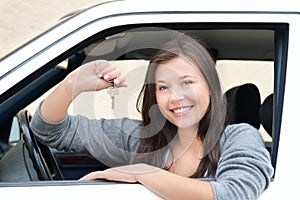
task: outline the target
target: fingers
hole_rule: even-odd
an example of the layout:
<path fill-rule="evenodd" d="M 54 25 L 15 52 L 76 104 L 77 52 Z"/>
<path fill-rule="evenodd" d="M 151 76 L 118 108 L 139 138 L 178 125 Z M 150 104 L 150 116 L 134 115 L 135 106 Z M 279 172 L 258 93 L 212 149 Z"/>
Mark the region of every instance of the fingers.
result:
<path fill-rule="evenodd" d="M 90 180 L 103 179 L 113 181 L 132 182 L 130 183 L 137 182 L 137 180 L 135 174 L 124 171 L 119 170 L 116 168 L 110 168 L 103 171 L 100 171 L 92 172 L 86 175 L 79 179 L 80 181 L 83 180 Z"/>
<path fill-rule="evenodd" d="M 124 75 L 122 75 L 114 79 L 114 83 L 116 87 L 127 87 L 128 86 L 125 81 L 126 79 Z"/>
<path fill-rule="evenodd" d="M 111 64 L 107 61 L 101 60 L 97 61 L 94 61 L 94 63 L 96 67 L 96 72 L 99 78 L 101 78 L 110 84 L 107 86 L 111 86 L 111 82 L 113 81 L 116 87 L 127 87 L 127 85 L 125 82 L 125 76 L 121 74 L 121 72 L 115 65 Z"/>
<path fill-rule="evenodd" d="M 102 175 L 104 175 L 103 172 L 104 171 L 95 171 L 97 172 L 92 172 L 86 175 L 79 179 L 80 180 L 91 180 L 102 179 L 106 178 Z"/>

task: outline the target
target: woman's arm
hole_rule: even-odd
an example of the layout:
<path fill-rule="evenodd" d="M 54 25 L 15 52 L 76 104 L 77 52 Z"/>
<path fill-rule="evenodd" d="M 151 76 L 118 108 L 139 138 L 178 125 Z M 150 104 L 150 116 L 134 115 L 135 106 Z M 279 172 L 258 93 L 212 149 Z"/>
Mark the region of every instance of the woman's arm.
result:
<path fill-rule="evenodd" d="M 171 173 L 165 170 L 160 169 L 151 173 L 138 174 L 136 177 L 138 182 L 144 185 L 152 191 L 161 196 L 165 199 L 170 199 L 174 200 L 176 199 L 180 200 L 185 199 L 185 200 L 196 199 L 210 200 L 214 199 L 213 191 L 210 183 L 208 182 L 198 180 L 190 178 L 185 177 Z"/>
<path fill-rule="evenodd" d="M 208 182 L 198 180 L 189 178 L 174 174 L 162 169 L 152 166 L 144 164 L 137 164 L 133 165 L 130 165 L 113 168 L 108 169 L 104 171 L 99 171 L 88 174 L 79 180 L 89 180 L 102 179 L 119 181 L 135 183 L 133 182 L 139 182 L 152 191 L 165 199 L 205 199 L 209 200 L 214 199 L 213 191 L 210 183 Z"/>
<path fill-rule="evenodd" d="M 44 101 L 41 106 L 41 114 L 46 121 L 51 122 L 58 122 L 64 119 L 67 113 L 68 108 L 72 101 L 79 95 L 83 92 L 92 91 L 98 91 L 106 88 L 112 85 L 109 81 L 114 79 L 115 85 L 118 87 L 122 86 L 126 86 L 124 77 L 122 77 L 120 71 L 116 67 L 112 65 L 108 62 L 103 60 L 98 60 L 86 64 L 75 70 L 66 77 Z"/>
<path fill-rule="evenodd" d="M 158 168 L 143 164 L 132 165 L 109 169 L 104 171 L 94 172 L 83 177 L 82 180 L 104 179 L 129 182 L 140 182 L 152 191 L 166 199 L 236 199 L 257 199 L 268 186 L 271 180 L 273 173 L 273 169 L 270 160 L 270 156 L 268 152 L 265 148 L 261 136 L 255 128 L 245 124 L 233 125 L 226 129 L 226 137 L 224 136 L 222 141 L 222 154 L 219 161 L 215 177 L 215 181 L 209 182 L 183 177 Z"/>

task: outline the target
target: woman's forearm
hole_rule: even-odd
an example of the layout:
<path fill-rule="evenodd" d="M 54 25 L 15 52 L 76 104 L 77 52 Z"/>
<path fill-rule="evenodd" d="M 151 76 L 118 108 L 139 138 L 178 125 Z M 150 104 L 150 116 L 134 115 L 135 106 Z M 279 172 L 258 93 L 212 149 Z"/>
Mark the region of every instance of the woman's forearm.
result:
<path fill-rule="evenodd" d="M 72 83 L 70 78 L 66 78 L 54 89 L 52 93 L 50 93 L 48 97 L 44 100 L 41 106 L 41 114 L 46 121 L 55 123 L 60 121 L 64 119 L 67 113 L 68 108 L 74 98 L 74 95 L 72 91 Z"/>
<path fill-rule="evenodd" d="M 180 199 L 178 200 L 187 199 L 185 200 L 193 199 L 214 200 L 214 195 L 213 190 L 211 184 L 207 182 L 185 177 L 171 173 L 163 169 L 149 165 L 140 163 L 142 164 L 127 165 L 113 168 L 102 171 L 98 171 L 90 173 L 81 178 L 80 180 L 89 180 L 104 179 L 117 181 L 130 182 L 138 182 L 142 184 L 150 190 L 165 199 Z"/>
<path fill-rule="evenodd" d="M 213 200 L 214 198 L 212 187 L 209 182 L 202 181 L 189 178 L 180 176 L 161 169 L 157 169 L 157 170 L 147 173 L 138 174 L 136 177 L 137 181 L 139 182 L 151 190 L 165 199 L 188 199 L 186 200 L 193 199 L 198 199 Z"/>

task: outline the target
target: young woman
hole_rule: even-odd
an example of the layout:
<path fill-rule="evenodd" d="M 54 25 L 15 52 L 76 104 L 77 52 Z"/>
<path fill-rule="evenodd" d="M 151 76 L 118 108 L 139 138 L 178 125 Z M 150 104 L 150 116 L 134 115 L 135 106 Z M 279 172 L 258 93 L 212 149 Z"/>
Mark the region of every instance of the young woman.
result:
<path fill-rule="evenodd" d="M 141 107 L 142 121 L 125 118 L 121 119 L 104 119 L 92 120 L 82 116 L 71 116 L 67 114 L 67 110 L 72 101 L 83 92 L 101 90 L 111 86 L 112 79 L 116 87 L 126 86 L 125 79 L 117 68 L 105 61 L 93 61 L 82 66 L 67 76 L 59 85 L 40 105 L 31 122 L 31 128 L 39 139 L 50 146 L 61 150 L 81 152 L 87 152 L 112 168 L 102 171 L 98 171 L 85 175 L 81 180 L 103 179 L 130 182 L 139 182 L 160 196 L 167 199 L 257 199 L 268 186 L 273 174 L 273 170 L 268 152 L 258 131 L 254 128 L 246 124 L 226 125 L 226 100 L 223 95 L 215 67 L 215 63 L 209 52 L 203 45 L 184 35 L 180 35 L 175 39 L 165 44 L 161 48 L 151 59 L 137 107 Z M 210 178 L 209 181 L 193 178 Z"/>

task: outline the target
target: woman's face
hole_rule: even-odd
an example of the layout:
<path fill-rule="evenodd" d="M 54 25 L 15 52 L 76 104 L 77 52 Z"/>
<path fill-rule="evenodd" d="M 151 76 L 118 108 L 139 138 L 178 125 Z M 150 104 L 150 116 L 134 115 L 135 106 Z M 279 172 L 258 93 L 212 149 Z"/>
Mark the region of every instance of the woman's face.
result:
<path fill-rule="evenodd" d="M 156 90 L 156 99 L 159 107 L 165 118 L 178 127 L 178 129 L 197 128 L 200 121 L 205 114 L 209 105 L 210 97 L 208 86 L 202 74 L 198 68 L 186 59 L 179 57 L 177 57 L 163 64 L 159 64 L 155 74 Z"/>

